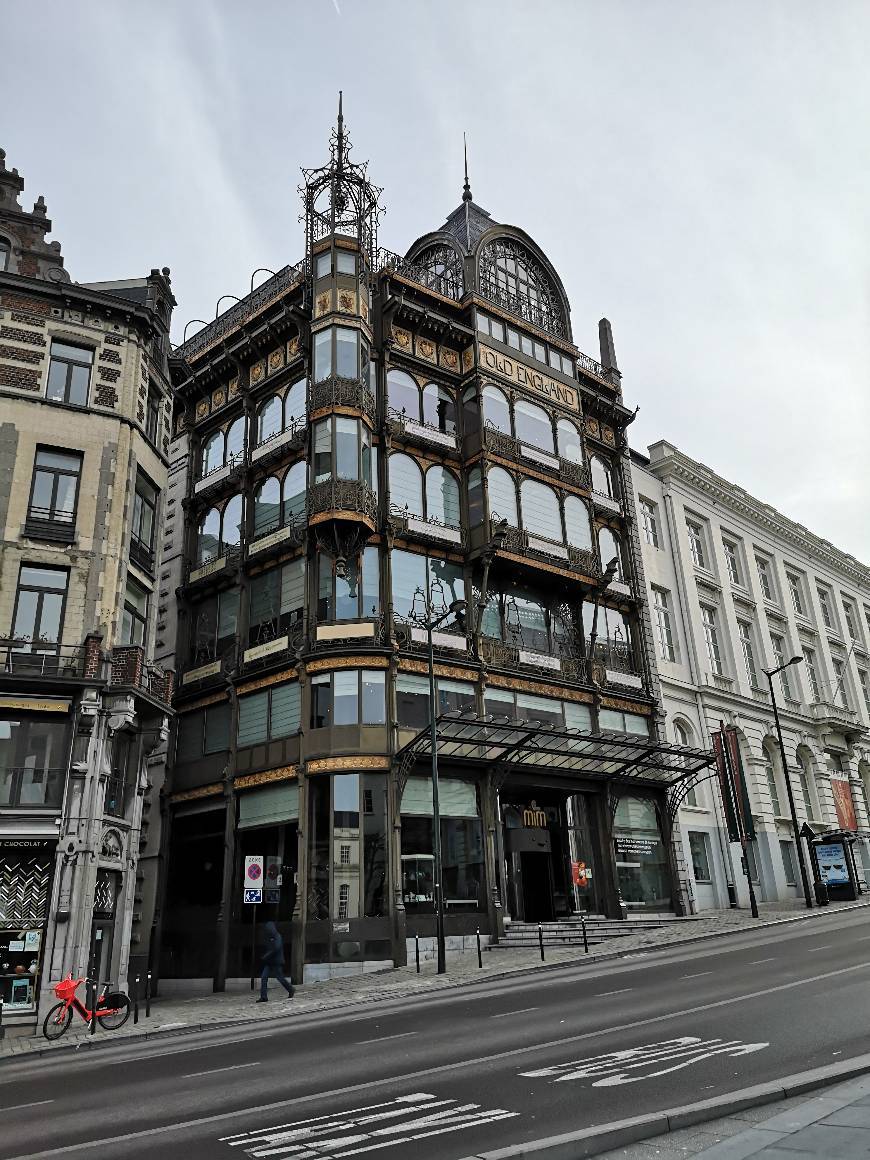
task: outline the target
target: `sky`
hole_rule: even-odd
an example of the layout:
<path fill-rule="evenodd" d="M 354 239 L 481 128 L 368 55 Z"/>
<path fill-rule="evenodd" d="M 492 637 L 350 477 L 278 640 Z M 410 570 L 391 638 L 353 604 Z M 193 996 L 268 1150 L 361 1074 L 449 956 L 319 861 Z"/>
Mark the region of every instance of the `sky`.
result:
<path fill-rule="evenodd" d="M 682 0 L 321 0 L 47 1 L 35 6 L 0 0 L 0 38 L 11 46 L 0 83 L 0 146 L 25 178 L 24 205 L 43 194 L 71 276 L 81 282 L 138 276 L 169 265 L 178 305 L 172 334 L 178 342 L 188 319 L 213 319 L 220 294 L 245 295 L 257 267 L 276 269 L 303 256 L 298 167 L 323 164 L 340 87 L 355 160 L 369 159 L 371 180 L 384 188 L 380 244 L 399 252 L 440 224 L 461 199 L 463 132 L 467 133 L 473 198 L 499 221 L 521 226 L 539 243 L 561 275 L 570 298 L 575 343 L 596 358 L 598 318 L 611 319 L 626 402 L 641 409 L 630 434 L 638 450 L 662 438 L 843 549 L 870 563 L 868 248 L 870 229 L 870 7 L 865 0 Z"/>

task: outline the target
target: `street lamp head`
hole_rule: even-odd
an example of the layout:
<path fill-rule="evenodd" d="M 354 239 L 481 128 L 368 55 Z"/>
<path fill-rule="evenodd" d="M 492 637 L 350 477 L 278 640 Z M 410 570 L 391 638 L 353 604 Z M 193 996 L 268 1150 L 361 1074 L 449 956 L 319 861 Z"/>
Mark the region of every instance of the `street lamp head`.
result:
<path fill-rule="evenodd" d="M 619 561 L 617 557 L 613 557 L 608 563 L 605 568 L 602 579 L 602 587 L 606 588 L 613 580 L 619 568 Z"/>
<path fill-rule="evenodd" d="M 450 603 L 449 609 L 451 612 L 458 616 L 465 613 L 467 606 L 467 601 L 463 599 L 457 599 Z"/>
<path fill-rule="evenodd" d="M 795 656 L 790 659 L 785 667 L 789 667 L 804 662 L 804 656 Z"/>

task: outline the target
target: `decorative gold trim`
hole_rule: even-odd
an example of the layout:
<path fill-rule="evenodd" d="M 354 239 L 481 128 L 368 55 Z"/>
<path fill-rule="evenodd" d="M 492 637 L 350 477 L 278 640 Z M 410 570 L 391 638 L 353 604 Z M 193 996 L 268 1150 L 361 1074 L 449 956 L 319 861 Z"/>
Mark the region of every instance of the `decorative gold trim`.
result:
<path fill-rule="evenodd" d="M 388 658 L 379 656 L 349 656 L 336 658 L 325 658 L 311 661 L 307 663 L 306 668 L 307 673 L 313 673 L 359 667 L 374 669 L 386 669 L 390 666 Z"/>
<path fill-rule="evenodd" d="M 648 705 L 613 697 L 601 697 L 601 708 L 608 708 L 617 709 L 646 716 L 652 716 L 652 708 Z"/>
<path fill-rule="evenodd" d="M 338 291 L 338 310 L 343 313 L 353 314 L 357 313 L 357 294 L 352 290 L 340 288 Z"/>
<path fill-rule="evenodd" d="M 479 342 L 479 368 L 483 374 L 496 376 L 502 380 L 522 389 L 530 390 L 537 397 L 544 397 L 550 402 L 568 409 L 576 413 L 580 411 L 579 394 L 577 389 L 527 364 L 521 359 L 503 354 Z"/>
<path fill-rule="evenodd" d="M 462 367 L 463 373 L 466 373 L 472 369 L 474 365 L 474 347 L 467 347 L 462 353 Z"/>
<path fill-rule="evenodd" d="M 437 360 L 437 349 L 435 344 L 430 339 L 422 338 L 418 336 L 415 340 L 415 353 L 417 357 L 423 360 L 435 363 Z"/>
<path fill-rule="evenodd" d="M 298 779 L 299 765 L 290 765 L 269 770 L 239 776 L 234 779 L 233 786 L 235 790 L 243 789 L 277 781 Z"/>
<path fill-rule="evenodd" d="M 409 331 L 399 328 L 393 328 L 393 334 L 397 347 L 401 350 L 410 353 L 412 349 L 412 337 Z"/>
<path fill-rule="evenodd" d="M 249 376 L 249 380 L 251 384 L 257 384 L 265 377 L 266 369 L 265 359 L 251 365 Z"/>
<path fill-rule="evenodd" d="M 330 510 L 318 514 L 309 519 L 309 526 L 314 526 L 327 521 L 336 520 L 344 520 L 363 523 L 373 531 L 375 527 L 373 520 L 359 512 L 339 510 Z"/>
<path fill-rule="evenodd" d="M 549 564 L 530 555 L 526 556 L 521 556 L 503 551 L 497 551 L 497 557 L 526 565 L 531 565 L 544 571 L 572 580 L 582 581 L 590 585 L 595 585 L 594 577 L 587 576 L 582 573 L 560 568 Z"/>
<path fill-rule="evenodd" d="M 300 340 L 298 335 L 287 342 L 286 350 L 288 362 L 298 356 L 299 352 Z"/>
<path fill-rule="evenodd" d="M 354 770 L 389 770 L 392 762 L 390 756 L 358 755 L 359 756 L 336 757 L 314 759 L 307 761 L 305 771 L 308 776 L 336 771 Z"/>
<path fill-rule="evenodd" d="M 176 715 L 183 715 L 197 710 L 212 704 L 216 704 L 228 700 L 228 695 L 224 692 L 218 692 L 200 698 L 195 701 L 180 706 L 176 711 Z"/>
<path fill-rule="evenodd" d="M 459 355 L 457 351 L 444 347 L 439 347 L 439 361 L 441 366 L 450 371 L 456 373 L 459 369 Z"/>
<path fill-rule="evenodd" d="M 212 783 L 208 785 L 194 789 L 179 792 L 171 795 L 169 801 L 174 803 L 221 795 L 223 791 L 223 787 L 222 783 Z"/>
<path fill-rule="evenodd" d="M 487 678 L 487 686 L 517 690 L 559 699 L 589 704 L 593 703 L 593 695 L 582 691 L 536 681 L 519 679 L 513 676 L 502 676 L 498 674 L 493 674 Z"/>
<path fill-rule="evenodd" d="M 237 686 L 237 694 L 240 695 L 262 688 L 271 686 L 286 681 L 298 680 L 298 672 L 294 669 L 287 669 L 276 673 L 253 680 Z"/>
<path fill-rule="evenodd" d="M 268 368 L 271 373 L 281 369 L 284 364 L 284 353 L 282 348 L 271 351 L 268 357 Z"/>
<path fill-rule="evenodd" d="M 475 682 L 478 676 L 478 671 L 474 669 L 435 663 L 434 669 L 437 676 Z M 427 662 L 403 659 L 398 662 L 398 671 L 427 674 L 428 668 Z"/>
<path fill-rule="evenodd" d="M 212 393 L 211 402 L 212 409 L 215 409 L 224 405 L 226 398 L 225 391 L 221 388 Z"/>
<path fill-rule="evenodd" d="M 319 318 L 326 314 L 331 310 L 332 302 L 332 290 L 327 290 L 316 296 L 314 317 Z"/>

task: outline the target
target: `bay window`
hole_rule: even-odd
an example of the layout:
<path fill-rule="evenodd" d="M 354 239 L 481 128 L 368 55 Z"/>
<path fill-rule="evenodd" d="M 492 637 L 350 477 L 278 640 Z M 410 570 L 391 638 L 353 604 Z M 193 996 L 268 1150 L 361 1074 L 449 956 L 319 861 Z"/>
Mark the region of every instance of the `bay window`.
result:
<path fill-rule="evenodd" d="M 343 669 L 328 673 L 316 674 L 311 678 L 311 728 L 328 728 L 333 726 L 367 724 L 371 725 L 386 724 L 385 671 L 368 669 Z"/>
<path fill-rule="evenodd" d="M 235 643 L 238 626 L 239 589 L 228 589 L 194 606 L 191 610 L 191 662 L 194 666 L 203 665 L 220 657 Z"/>
<path fill-rule="evenodd" d="M 371 544 L 358 556 L 349 557 L 345 562 L 343 573 L 336 572 L 336 560 L 325 551 L 320 551 L 318 558 L 318 622 L 323 623 L 357 619 L 377 616 L 380 610 L 379 573 L 379 548 Z"/>
<path fill-rule="evenodd" d="M 315 485 L 331 478 L 362 481 L 376 491 L 375 450 L 372 445 L 371 434 L 366 424 L 357 419 L 338 415 L 316 422 L 314 429 L 314 448 L 313 471 Z"/>
<path fill-rule="evenodd" d="M 252 580 L 249 588 L 248 647 L 277 639 L 286 634 L 291 626 L 302 620 L 305 603 L 305 560 L 301 557 L 257 575 Z"/>
<path fill-rule="evenodd" d="M 369 356 L 367 343 L 361 340 L 360 332 L 356 328 L 335 326 L 318 331 L 314 336 L 314 382 L 320 382 L 332 376 L 345 379 L 368 378 Z"/>

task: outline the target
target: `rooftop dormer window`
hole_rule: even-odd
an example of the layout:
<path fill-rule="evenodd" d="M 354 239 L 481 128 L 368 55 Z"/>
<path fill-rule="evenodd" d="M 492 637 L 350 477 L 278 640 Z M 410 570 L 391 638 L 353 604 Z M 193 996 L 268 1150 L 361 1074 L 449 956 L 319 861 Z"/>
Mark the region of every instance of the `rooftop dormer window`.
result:
<path fill-rule="evenodd" d="M 520 242 L 501 237 L 488 243 L 482 251 L 479 268 L 479 288 L 483 296 L 533 325 L 559 336 L 567 337 L 567 327 L 565 314 L 559 293 L 551 278 Z"/>

